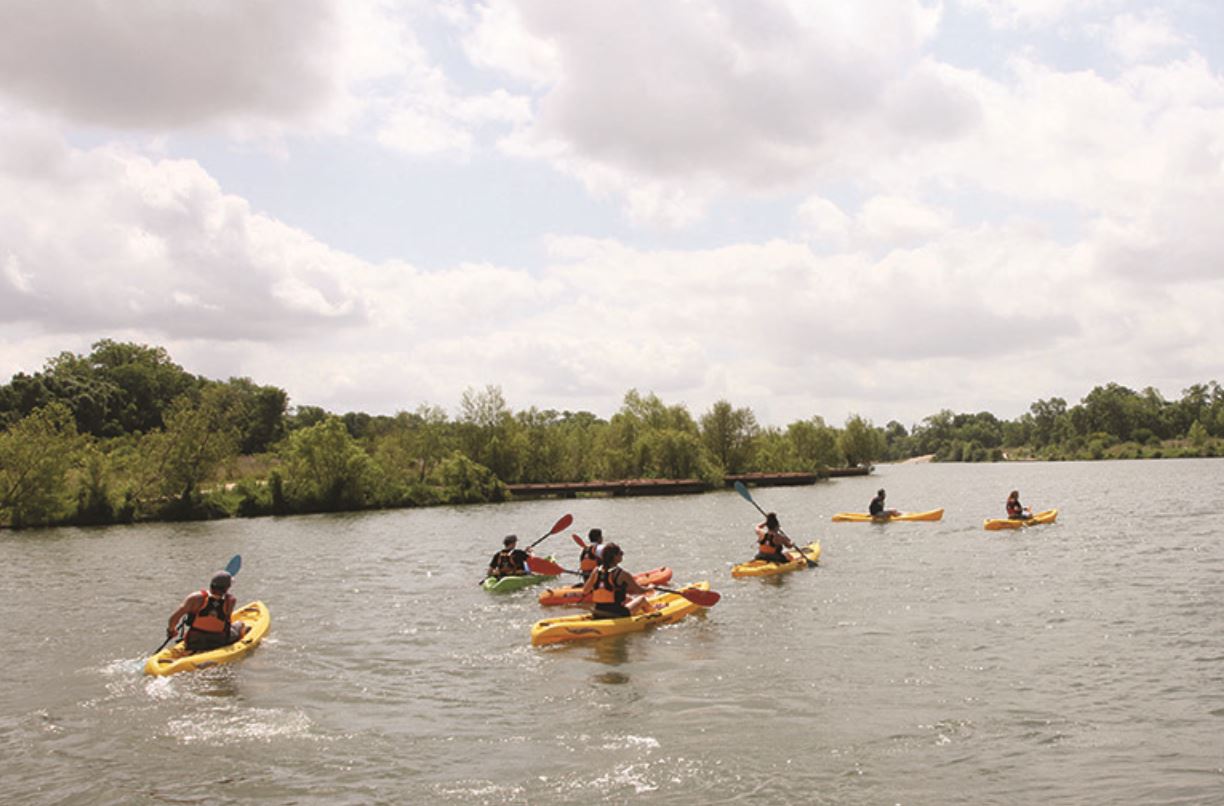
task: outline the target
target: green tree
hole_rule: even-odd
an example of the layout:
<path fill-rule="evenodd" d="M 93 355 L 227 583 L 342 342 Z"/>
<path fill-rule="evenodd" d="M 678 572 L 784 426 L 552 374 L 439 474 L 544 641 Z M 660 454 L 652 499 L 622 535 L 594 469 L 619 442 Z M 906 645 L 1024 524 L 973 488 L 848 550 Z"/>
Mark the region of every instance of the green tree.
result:
<path fill-rule="evenodd" d="M 292 432 L 284 445 L 282 456 L 284 479 L 284 497 L 289 507 L 297 511 L 340 511 L 366 508 L 370 503 L 375 489 L 374 464 L 370 457 L 352 437 L 339 417 L 329 416 L 321 422 Z"/>
<path fill-rule="evenodd" d="M 1209 438 L 1207 430 L 1197 418 L 1191 425 L 1188 430 L 1187 437 L 1189 441 L 1195 448 L 1202 449 L 1206 444 Z"/>
<path fill-rule="evenodd" d="M 847 419 L 844 429 L 839 436 L 839 447 L 849 466 L 861 466 L 869 464 L 883 454 L 885 445 L 882 433 L 861 416 L 854 414 Z"/>
<path fill-rule="evenodd" d="M 491 470 L 480 465 L 459 451 L 455 451 L 447 458 L 443 460 L 435 470 L 432 478 L 442 489 L 442 500 L 452 504 L 467 503 L 495 502 L 505 500 L 509 494 L 505 484 L 493 474 Z"/>
<path fill-rule="evenodd" d="M 470 388 L 465 390 L 461 398 L 461 409 L 457 424 L 461 448 L 473 461 L 490 469 L 503 481 L 517 481 L 520 476 L 520 456 L 515 449 L 521 444 L 516 441 L 518 428 L 513 416 L 505 403 L 500 387 L 491 385 L 480 391 Z"/>
<path fill-rule="evenodd" d="M 790 424 L 786 430 L 786 436 L 792 447 L 790 454 L 797 460 L 800 469 L 810 472 L 820 472 L 846 463 L 846 459 L 839 447 L 838 435 L 836 430 L 827 426 L 822 417 L 814 416 L 810 419 L 798 421 Z"/>
<path fill-rule="evenodd" d="M 85 525 L 99 525 L 113 522 L 116 514 L 114 504 L 111 498 L 111 471 L 107 458 L 97 446 L 91 443 L 85 447 L 82 458 L 80 478 L 78 484 L 76 511 L 73 519 L 75 523 Z"/>
<path fill-rule="evenodd" d="M 32 412 L 0 435 L 0 514 L 15 528 L 48 524 L 60 518 L 65 511 L 68 485 L 67 474 L 74 461 L 80 442 L 71 410 L 62 403 L 51 403 Z"/>
<path fill-rule="evenodd" d="M 262 386 L 254 383 L 250 378 L 229 378 L 225 385 L 240 403 L 234 410 L 242 416 L 238 426 L 240 434 L 239 451 L 245 455 L 267 452 L 287 434 L 288 395 L 285 391 L 274 386 Z"/>
<path fill-rule="evenodd" d="M 725 473 L 735 474 L 744 472 L 751 462 L 754 439 L 759 429 L 755 416 L 750 408 L 734 408 L 727 400 L 719 400 L 699 420 L 701 437 L 708 451 L 719 464 Z"/>
<path fill-rule="evenodd" d="M 166 428 L 144 435 L 138 443 L 139 456 L 132 496 L 142 507 L 147 506 L 151 492 L 162 498 L 174 499 L 174 504 L 162 514 L 174 517 L 199 517 L 198 507 L 202 500 L 202 484 L 215 478 L 217 471 L 237 455 L 240 437 L 236 423 L 241 403 L 229 388 L 219 384 L 212 384 L 201 391 L 179 397 L 165 411 Z"/>

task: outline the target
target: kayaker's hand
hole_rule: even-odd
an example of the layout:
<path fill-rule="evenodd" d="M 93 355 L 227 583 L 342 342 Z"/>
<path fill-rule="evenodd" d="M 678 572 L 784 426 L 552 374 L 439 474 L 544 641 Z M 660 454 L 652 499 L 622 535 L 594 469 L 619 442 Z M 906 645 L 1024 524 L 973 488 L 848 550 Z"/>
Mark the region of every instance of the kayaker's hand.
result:
<path fill-rule="evenodd" d="M 166 632 L 167 638 L 172 637 L 178 633 L 177 627 L 168 627 Z"/>

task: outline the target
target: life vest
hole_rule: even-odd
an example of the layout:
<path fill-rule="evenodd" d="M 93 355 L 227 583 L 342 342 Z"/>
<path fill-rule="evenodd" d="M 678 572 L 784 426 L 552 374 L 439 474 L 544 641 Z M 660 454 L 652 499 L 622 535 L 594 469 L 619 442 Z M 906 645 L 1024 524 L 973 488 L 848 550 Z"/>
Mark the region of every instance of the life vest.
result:
<path fill-rule="evenodd" d="M 218 598 L 210 594 L 208 590 L 203 589 L 199 592 L 206 598 L 198 611 L 189 615 L 189 626 L 190 630 L 198 633 L 223 634 L 227 632 L 231 622 L 231 617 L 236 599 L 232 594 L 226 593 L 224 597 Z"/>
<path fill-rule="evenodd" d="M 495 554 L 494 572 L 500 575 L 509 574 L 515 574 L 520 570 L 520 566 L 515 561 L 514 554 L 517 549 L 504 549 Z"/>
<path fill-rule="evenodd" d="M 592 592 L 592 601 L 595 605 L 608 604 L 623 605 L 627 595 L 627 584 L 623 579 L 623 573 L 619 567 L 609 569 L 601 568 L 595 572 L 595 582 Z"/>
<path fill-rule="evenodd" d="M 1023 518 L 1023 507 L 1018 499 L 1009 499 L 1007 502 L 1006 507 L 1009 518 Z"/>
<path fill-rule="evenodd" d="M 758 540 L 758 552 L 763 555 L 770 556 L 777 556 L 782 561 L 786 560 L 785 554 L 781 545 L 774 542 L 775 533 L 767 529 L 764 535 Z"/>
<path fill-rule="evenodd" d="M 600 560 L 596 552 L 601 544 L 592 543 L 583 547 L 580 557 L 579 569 L 582 573 L 588 575 L 597 569 L 600 563 Z"/>

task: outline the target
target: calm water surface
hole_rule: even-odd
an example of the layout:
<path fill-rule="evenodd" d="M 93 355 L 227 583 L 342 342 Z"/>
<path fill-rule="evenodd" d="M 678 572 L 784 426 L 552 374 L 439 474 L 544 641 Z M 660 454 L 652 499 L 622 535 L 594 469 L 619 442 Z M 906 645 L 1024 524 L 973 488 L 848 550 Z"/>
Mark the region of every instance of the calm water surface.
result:
<path fill-rule="evenodd" d="M 729 565 L 750 556 L 756 511 L 733 492 L 653 499 L 595 499 L 333 516 L 0 534 L 0 606 L 9 648 L 0 669 L 0 803 L 213 803 L 247 799 L 284 803 L 566 803 L 573 802 L 915 804 L 1224 804 L 1224 459 L 1101 463 L 887 466 L 868 478 L 754 492 L 794 536 L 822 540 L 821 567 L 772 580 L 732 580 Z M 594 525 L 624 546 L 631 570 L 670 564 L 679 583 L 708 578 L 724 598 L 708 613 L 656 631 L 592 644 L 532 649 L 529 627 L 546 613 L 531 590 L 496 597 L 477 588 L 485 562 L 508 531 L 533 540 L 568 510 L 582 533 Z M 141 676 L 142 659 L 159 644 L 169 611 L 236 552 L 245 559 L 234 589 L 240 601 L 262 598 L 273 613 L 272 632 L 258 651 L 239 664 L 159 680 Z M 879 485 L 900 510 L 947 509 L 940 523 L 831 524 L 834 511 L 863 510 Z M 1017 533 L 985 533 L 982 518 L 999 515 L 1012 487 L 1035 509 L 1060 507 L 1058 523 Z M 564 534 L 542 544 L 572 567 L 578 550 Z"/>

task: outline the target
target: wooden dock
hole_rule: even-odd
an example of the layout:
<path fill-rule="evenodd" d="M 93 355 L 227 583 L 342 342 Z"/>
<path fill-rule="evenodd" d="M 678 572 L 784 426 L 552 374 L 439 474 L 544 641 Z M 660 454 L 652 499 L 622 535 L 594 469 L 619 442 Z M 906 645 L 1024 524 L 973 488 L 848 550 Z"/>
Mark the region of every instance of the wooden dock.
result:
<path fill-rule="evenodd" d="M 613 497 L 694 494 L 713 490 L 719 487 L 697 479 L 630 479 L 626 480 L 601 480 L 577 482 L 524 483 L 507 485 L 514 498 L 575 498 L 581 496 L 609 496 Z M 725 476 L 724 487 L 732 487 L 738 480 L 749 486 L 795 486 L 815 484 L 820 479 L 835 476 L 867 475 L 871 468 L 837 468 L 818 473 L 791 472 L 734 474 Z"/>
<path fill-rule="evenodd" d="M 708 491 L 713 487 L 698 479 L 634 479 L 630 480 L 512 484 L 507 485 L 514 498 L 536 498 L 549 497 L 574 498 L 580 495 L 593 496 L 638 496 L 692 494 Z"/>

